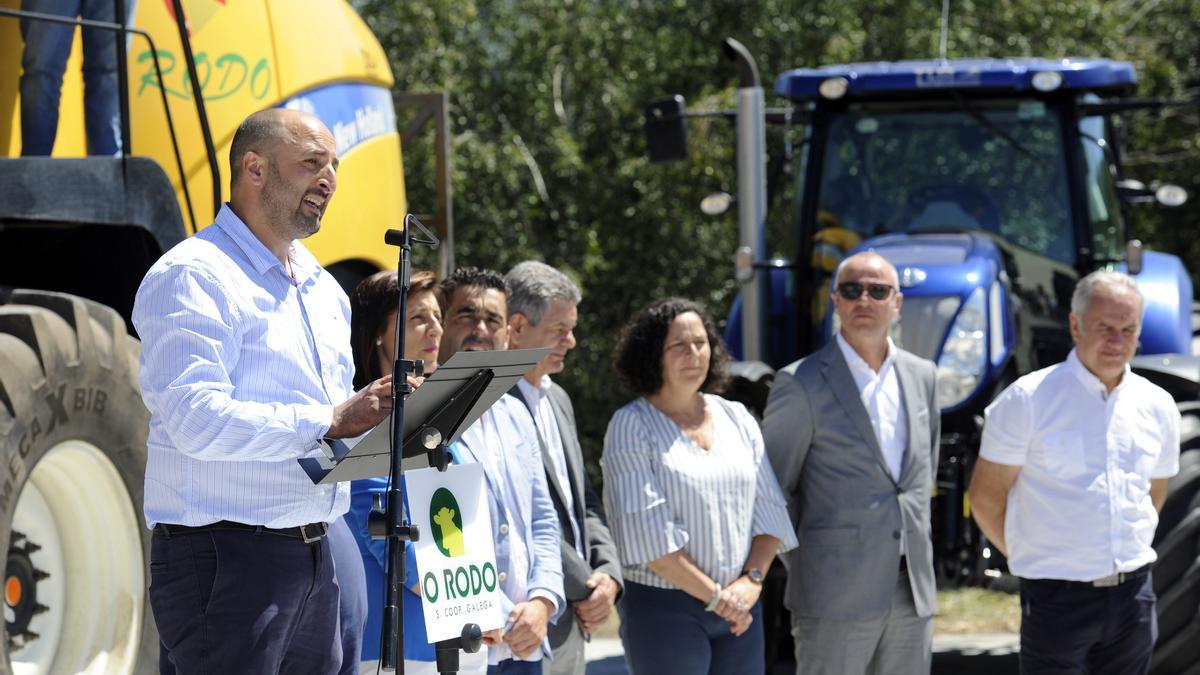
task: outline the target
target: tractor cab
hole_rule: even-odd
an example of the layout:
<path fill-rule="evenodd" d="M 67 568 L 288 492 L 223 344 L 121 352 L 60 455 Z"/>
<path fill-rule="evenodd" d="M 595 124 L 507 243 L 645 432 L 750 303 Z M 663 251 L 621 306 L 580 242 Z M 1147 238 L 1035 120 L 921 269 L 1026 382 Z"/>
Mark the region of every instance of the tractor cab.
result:
<path fill-rule="evenodd" d="M 798 116 L 806 120 L 805 139 L 791 156 L 797 265 L 772 270 L 769 274 L 795 276 L 778 287 L 794 291 L 785 301 L 796 340 L 773 343 L 764 356 L 776 368 L 813 351 L 834 334 L 828 294 L 837 263 L 853 252 L 873 248 L 897 266 L 905 299 L 894 337 L 901 346 L 939 364 L 939 400 L 944 412 L 979 412 L 1000 383 L 1064 359 L 1071 346 L 1066 320 L 1076 279 L 1094 269 L 1123 266 L 1127 254 L 1129 193 L 1142 192 L 1123 186 L 1118 124 L 1111 113 L 1137 105 L 1126 98 L 1137 85 L 1131 65 L 1104 59 L 986 59 L 837 65 L 788 71 L 777 78 L 776 93 L 791 100 Z M 1142 353 L 1190 353 L 1191 284 L 1178 258 L 1138 250 L 1140 282 L 1157 284 L 1148 299 Z M 728 337 L 740 352 L 741 335 L 734 330 Z"/>

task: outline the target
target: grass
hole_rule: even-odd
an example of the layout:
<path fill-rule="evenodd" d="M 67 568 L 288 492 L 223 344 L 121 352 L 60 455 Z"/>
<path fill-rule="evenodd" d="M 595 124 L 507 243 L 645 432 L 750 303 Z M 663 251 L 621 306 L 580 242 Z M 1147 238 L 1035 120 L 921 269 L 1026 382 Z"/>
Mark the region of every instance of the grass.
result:
<path fill-rule="evenodd" d="M 1015 633 L 1019 631 L 1020 621 L 1020 610 L 1019 597 L 1014 593 L 1006 593 L 978 588 L 963 588 L 950 590 L 940 590 L 937 594 L 938 607 L 934 619 L 934 634 Z"/>

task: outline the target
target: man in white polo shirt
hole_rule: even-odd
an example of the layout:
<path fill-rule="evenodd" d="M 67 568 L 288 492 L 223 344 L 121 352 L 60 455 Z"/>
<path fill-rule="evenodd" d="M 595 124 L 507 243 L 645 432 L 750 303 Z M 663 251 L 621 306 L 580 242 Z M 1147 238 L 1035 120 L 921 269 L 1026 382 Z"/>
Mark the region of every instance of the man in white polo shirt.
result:
<path fill-rule="evenodd" d="M 1064 362 L 1017 379 L 987 410 L 981 450 L 969 491 L 974 516 L 983 533 L 1008 557 L 1010 571 L 1020 578 L 1022 613 L 1020 665 L 1022 673 L 1080 672 L 1128 675 L 1148 672 L 1157 631 L 1150 567 L 1157 557 L 1151 544 L 1167 489 L 1167 479 L 1178 471 L 1180 415 L 1170 394 L 1128 369 L 1140 334 L 1143 300 L 1132 277 L 1102 270 L 1082 278 L 1074 292 L 1069 320 L 1076 347 Z"/>

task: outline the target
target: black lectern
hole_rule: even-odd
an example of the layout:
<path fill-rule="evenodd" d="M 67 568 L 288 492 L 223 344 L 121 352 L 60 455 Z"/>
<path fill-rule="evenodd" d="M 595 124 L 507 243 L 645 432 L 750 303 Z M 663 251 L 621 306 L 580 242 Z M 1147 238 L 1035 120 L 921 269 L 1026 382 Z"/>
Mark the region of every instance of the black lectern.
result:
<path fill-rule="evenodd" d="M 405 399 L 400 466 L 400 472 L 432 466 L 445 471 L 449 458 L 447 448 L 467 428 L 518 381 L 530 368 L 550 353 L 550 348 L 493 352 L 459 352 L 439 368 Z M 322 441 L 325 457 L 297 460 L 315 484 L 323 484 L 389 475 L 392 458 L 389 439 L 392 423 L 390 417 L 365 435 L 354 446 L 335 438 Z M 459 648 L 471 653 L 478 650 L 482 637 L 479 625 L 465 624 L 461 637 L 435 643 L 438 672 L 457 673 Z M 413 527 L 396 518 L 403 530 L 390 529 L 384 513 L 372 513 L 370 525 L 372 537 L 393 538 L 401 548 L 405 539 L 416 540 L 419 535 Z M 402 673 L 402 644 L 395 644 L 395 661 L 383 664 L 385 671 L 394 668 Z M 385 620 L 384 655 L 388 652 L 389 629 Z M 394 620 L 402 621 L 397 600 Z M 397 640 L 403 640 L 401 631 L 394 631 Z"/>

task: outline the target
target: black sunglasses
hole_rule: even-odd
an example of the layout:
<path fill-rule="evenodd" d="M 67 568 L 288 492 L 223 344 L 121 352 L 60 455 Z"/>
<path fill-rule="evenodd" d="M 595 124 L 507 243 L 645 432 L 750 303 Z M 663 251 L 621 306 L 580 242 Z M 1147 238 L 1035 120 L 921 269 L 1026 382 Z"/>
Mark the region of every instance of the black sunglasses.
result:
<path fill-rule="evenodd" d="M 856 300 L 860 298 L 865 290 L 871 298 L 878 301 L 882 301 L 888 299 L 896 289 L 891 285 L 872 283 L 865 286 L 861 283 L 857 282 L 847 282 L 837 285 L 837 291 L 845 300 Z"/>

